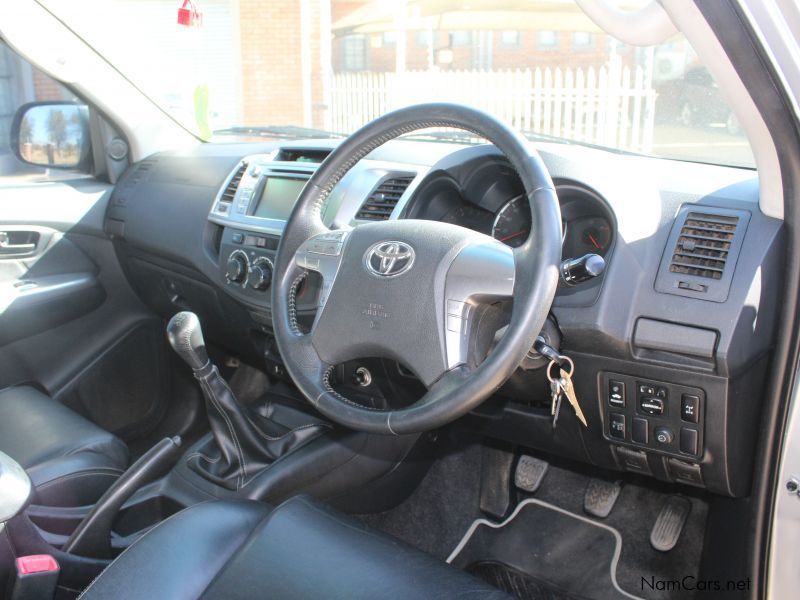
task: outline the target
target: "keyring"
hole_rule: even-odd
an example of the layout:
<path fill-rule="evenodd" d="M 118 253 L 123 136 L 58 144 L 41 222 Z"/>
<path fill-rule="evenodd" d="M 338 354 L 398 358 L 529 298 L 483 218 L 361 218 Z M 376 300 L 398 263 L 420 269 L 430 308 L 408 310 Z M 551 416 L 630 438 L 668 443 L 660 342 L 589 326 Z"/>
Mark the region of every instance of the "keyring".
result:
<path fill-rule="evenodd" d="M 548 381 L 552 383 L 556 379 L 560 379 L 560 377 L 556 378 L 551 375 L 551 366 L 556 365 L 563 369 L 565 365 L 569 364 L 569 370 L 566 375 L 569 379 L 574 371 L 574 362 L 568 357 L 564 355 L 558 355 L 559 360 L 551 359 L 551 361 L 547 368 L 546 373 Z"/>

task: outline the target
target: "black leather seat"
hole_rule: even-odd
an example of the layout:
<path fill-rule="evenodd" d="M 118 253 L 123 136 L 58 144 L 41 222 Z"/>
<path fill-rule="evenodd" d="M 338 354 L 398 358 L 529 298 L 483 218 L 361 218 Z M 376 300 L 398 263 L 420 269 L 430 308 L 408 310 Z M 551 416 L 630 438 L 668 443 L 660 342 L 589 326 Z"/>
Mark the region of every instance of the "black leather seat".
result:
<path fill-rule="evenodd" d="M 128 449 L 122 441 L 65 406 L 33 388 L 22 386 L 0 390 L 0 450 L 12 457 L 28 472 L 35 489 L 34 502 L 52 506 L 77 506 L 94 503 L 128 465 Z"/>
<path fill-rule="evenodd" d="M 348 599 L 443 598 L 509 599 L 505 593 L 398 540 L 371 529 L 303 495 L 287 501 L 274 510 L 264 504 L 251 501 L 216 501 L 196 505 L 173 516 L 149 532 L 121 555 L 94 581 L 81 597 L 85 599 L 222 598 L 229 600 L 260 598 L 283 599 Z"/>

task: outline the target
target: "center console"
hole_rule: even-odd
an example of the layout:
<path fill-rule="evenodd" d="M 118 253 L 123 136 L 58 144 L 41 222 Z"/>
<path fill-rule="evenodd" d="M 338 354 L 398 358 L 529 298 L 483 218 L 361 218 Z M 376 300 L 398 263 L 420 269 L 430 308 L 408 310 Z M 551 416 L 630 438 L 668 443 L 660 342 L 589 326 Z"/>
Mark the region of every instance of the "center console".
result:
<path fill-rule="evenodd" d="M 209 216 L 209 220 L 225 226 L 220 246 L 219 276 L 229 293 L 239 298 L 262 303 L 268 296 L 267 292 L 271 284 L 274 258 L 283 228 L 300 193 L 316 167 L 310 158 L 303 162 L 286 164 L 271 154 L 260 154 L 246 157 L 237 165 L 218 194 Z"/>
<path fill-rule="evenodd" d="M 310 148 L 304 149 L 291 147 L 280 149 L 268 154 L 255 154 L 244 157 L 229 174 L 214 201 L 207 220 L 223 227 L 220 241 L 218 279 L 228 293 L 239 300 L 263 309 L 269 305 L 269 294 L 275 257 L 282 232 L 296 201 L 307 182 L 331 150 Z M 366 159 L 352 168 L 333 191 L 322 209 L 322 219 L 325 224 L 337 228 L 345 227 L 370 218 L 361 213 L 372 211 L 386 219 L 393 210 L 402 210 L 402 202 L 410 196 L 417 173 L 409 170 L 397 171 L 397 165 Z M 314 311 L 319 283 L 310 277 L 298 291 L 297 304 L 299 313 Z M 403 181 L 402 190 L 392 184 L 399 180 Z"/>

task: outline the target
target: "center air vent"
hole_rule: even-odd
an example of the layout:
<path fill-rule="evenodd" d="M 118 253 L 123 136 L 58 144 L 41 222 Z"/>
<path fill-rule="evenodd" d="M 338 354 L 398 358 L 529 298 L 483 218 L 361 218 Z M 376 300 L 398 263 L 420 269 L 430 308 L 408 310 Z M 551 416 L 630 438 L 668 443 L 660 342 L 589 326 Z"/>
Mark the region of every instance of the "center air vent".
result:
<path fill-rule="evenodd" d="M 721 279 L 724 271 L 739 219 L 735 216 L 714 215 L 705 213 L 690 212 L 681 230 L 672 258 L 669 270 L 674 273 L 682 273 L 712 279 Z"/>
<path fill-rule="evenodd" d="M 672 230 L 655 283 L 656 291 L 719 302 L 723 302 L 727 299 L 736 264 L 750 216 L 749 212 L 717 208 L 699 212 L 696 206 L 681 208 Z"/>
<path fill-rule="evenodd" d="M 248 166 L 246 162 L 242 162 L 229 181 L 225 189 L 220 197 L 220 203 L 225 203 L 229 204 L 233 202 L 235 194 L 243 176 Z"/>
<path fill-rule="evenodd" d="M 373 191 L 361 207 L 356 216 L 357 220 L 379 221 L 388 220 L 399 200 L 415 177 L 411 176 L 401 176 L 387 179 L 380 183 Z"/>
<path fill-rule="evenodd" d="M 321 163 L 330 154 L 331 150 L 327 149 L 311 149 L 289 148 L 281 148 L 275 159 L 277 161 L 306 163 Z"/>

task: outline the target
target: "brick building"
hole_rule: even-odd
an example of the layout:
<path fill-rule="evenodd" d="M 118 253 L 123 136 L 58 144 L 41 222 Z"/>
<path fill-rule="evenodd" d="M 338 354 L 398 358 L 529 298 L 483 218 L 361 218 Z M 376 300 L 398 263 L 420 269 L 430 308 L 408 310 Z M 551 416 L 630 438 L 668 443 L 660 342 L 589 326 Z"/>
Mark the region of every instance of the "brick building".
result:
<path fill-rule="evenodd" d="M 596 27 L 574 3 L 559 3 L 532 0 L 528 3 L 530 11 L 504 10 L 505 3 L 451 1 L 446 3 L 409 0 L 407 6 L 405 23 L 405 68 L 410 70 L 435 69 L 483 70 L 546 67 L 598 67 L 607 62 L 609 51 L 616 42 Z M 333 70 L 385 72 L 395 70 L 399 27 L 402 20 L 387 18 L 386 4 L 368 0 L 361 2 L 331 0 L 333 15 Z M 635 57 L 634 49 L 616 44 L 613 49 L 631 65 Z"/>
<path fill-rule="evenodd" d="M 397 13 L 392 14 L 391 3 L 379 0 L 279 0 L 253 21 L 261 26 L 249 26 L 250 13 L 259 11 L 263 4 L 257 0 L 239 0 L 242 26 L 242 55 L 246 56 L 251 49 L 279 53 L 284 63 L 272 72 L 247 79 L 252 89 L 243 89 L 244 96 L 257 98 L 257 103 L 244 101 L 244 121 L 303 124 L 316 127 L 324 127 L 330 75 L 346 72 L 393 72 L 400 67 L 406 70 L 497 70 L 545 67 L 600 67 L 607 63 L 611 51 L 618 55 L 625 65 L 632 66 L 642 59 L 640 50 L 620 44 L 598 29 L 575 4 L 532 0 L 529 11 L 486 10 L 498 5 L 492 2 L 480 2 L 408 0 L 405 7 L 404 34 L 400 33 Z M 263 31 L 277 31 L 276 36 L 265 43 Z M 448 28 L 447 21 L 458 23 L 463 29 Z M 329 49 L 321 47 L 321 40 L 331 39 Z M 301 39 L 311 40 L 304 51 Z M 305 112 L 301 101 L 305 94 Z"/>
<path fill-rule="evenodd" d="M 330 75 L 340 72 L 392 72 L 398 67 L 398 31 L 387 2 L 373 0 L 238 0 L 238 7 L 242 86 L 239 122 L 246 124 L 288 124 L 321 127 L 325 126 L 325 111 L 329 104 Z M 545 67 L 549 66 L 600 67 L 607 61 L 613 40 L 603 33 L 573 4 L 538 3 L 547 8 L 546 18 L 531 21 L 532 13 L 495 12 L 493 27 L 520 23 L 520 28 L 488 29 L 479 27 L 487 11 L 478 12 L 472 19 L 459 0 L 450 3 L 463 24 L 473 26 L 468 29 L 434 30 L 435 16 L 414 17 L 427 3 L 410 0 L 406 10 L 407 18 L 402 64 L 407 70 L 489 70 Z M 636 62 L 636 49 L 619 45 L 613 49 L 629 66 Z M 435 7 L 440 10 L 448 3 L 436 2 Z"/>

